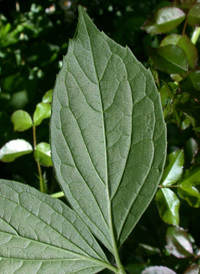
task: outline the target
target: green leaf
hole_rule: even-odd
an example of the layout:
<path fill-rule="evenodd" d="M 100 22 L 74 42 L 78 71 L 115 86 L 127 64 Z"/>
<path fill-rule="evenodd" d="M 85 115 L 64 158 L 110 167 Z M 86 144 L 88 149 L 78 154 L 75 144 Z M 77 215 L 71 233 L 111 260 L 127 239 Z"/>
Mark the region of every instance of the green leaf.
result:
<path fill-rule="evenodd" d="M 188 268 L 187 269 L 183 274 L 199 274 L 200 272 L 200 265 L 195 265 L 191 266 Z"/>
<path fill-rule="evenodd" d="M 189 65 L 191 69 L 195 68 L 198 62 L 198 52 L 196 46 L 194 45 L 186 34 L 182 35 L 176 34 L 172 34 L 167 36 L 161 41 L 160 47 L 166 46 L 169 45 L 176 45 L 184 50 L 188 59 Z"/>
<path fill-rule="evenodd" d="M 198 185 L 200 185 L 200 169 L 199 167 L 191 170 L 188 170 L 187 172 L 181 181 L 180 180 L 178 191 L 179 196 L 187 201 L 190 206 L 195 207 L 200 207 L 200 194 L 198 190 L 195 186 Z"/>
<path fill-rule="evenodd" d="M 156 197 L 156 201 L 161 219 L 165 222 L 172 225 L 178 226 L 179 224 L 179 212 L 180 202 L 178 198 L 174 192 L 167 188 L 162 188 L 157 191 Z"/>
<path fill-rule="evenodd" d="M 193 5 L 189 11 L 187 18 L 188 24 L 192 26 L 196 26 L 198 25 L 199 27 L 200 23 L 200 3 L 195 3 L 197 4 Z"/>
<path fill-rule="evenodd" d="M 190 257 L 193 253 L 192 243 L 191 242 L 188 235 L 184 229 L 177 227 L 170 227 L 167 229 L 167 233 L 166 238 L 167 244 L 166 249 L 177 258 L 183 258 Z"/>
<path fill-rule="evenodd" d="M 162 8 L 153 13 L 151 16 L 145 23 L 142 27 L 143 29 L 149 33 L 153 34 L 164 33 L 168 32 L 178 26 L 185 18 L 186 17 L 184 12 L 178 8 L 174 7 L 165 7 L 163 8 Z"/>
<path fill-rule="evenodd" d="M 115 243 L 120 246 L 128 236 L 149 204 L 153 197 L 162 174 L 166 150 L 166 130 L 162 112 L 160 98 L 150 71 L 145 69 L 136 59 L 129 49 L 120 46 L 96 28 L 82 7 L 79 7 L 79 23 L 75 38 L 70 42 L 67 56 L 63 59 L 63 66 L 57 78 L 53 95 L 51 125 L 51 139 L 52 159 L 58 180 L 67 198 L 74 209 L 95 235 L 112 253 L 117 253 Z"/>
<path fill-rule="evenodd" d="M 200 100 L 200 70 L 196 71 L 194 71 L 190 72 L 190 74 L 180 82 L 180 88 L 184 91 L 188 92 L 191 96 L 199 100 Z"/>
<path fill-rule="evenodd" d="M 36 147 L 34 152 L 34 156 L 35 160 L 41 164 L 41 165 L 48 166 L 46 167 L 52 166 L 51 153 L 50 145 L 48 143 L 42 142 L 43 143 L 39 143 Z"/>
<path fill-rule="evenodd" d="M 15 182 L 4 180 L 0 180 L 0 265 L 1 273 L 17 274 L 31 273 L 35 274 L 64 273 L 71 273 L 90 274 L 98 272 L 106 267 L 114 269 L 108 262 L 102 250 L 86 226 L 79 218 L 76 213 L 66 206 L 63 202 L 42 193 L 31 187 Z"/>
<path fill-rule="evenodd" d="M 52 102 L 52 98 L 53 90 L 52 88 L 51 90 L 47 91 L 42 98 L 42 102 L 45 103 L 51 103 Z"/>
<path fill-rule="evenodd" d="M 33 124 L 31 116 L 25 111 L 21 110 L 18 110 L 14 112 L 11 117 L 11 121 L 13 122 L 14 126 L 14 131 L 23 131 L 29 129 Z"/>
<path fill-rule="evenodd" d="M 142 274 L 176 274 L 175 272 L 168 268 L 163 266 L 152 266 L 145 269 L 145 270 L 140 273 Z"/>
<path fill-rule="evenodd" d="M 183 150 L 179 150 L 171 153 L 167 156 L 166 164 L 162 178 L 161 183 L 161 185 L 166 186 L 170 186 L 176 183 L 180 178 L 182 174 L 182 172 L 184 161 L 184 155 Z"/>
<path fill-rule="evenodd" d="M 152 48 L 149 48 L 149 54 L 151 57 L 156 67 L 160 70 L 169 74 L 177 74 L 185 72 L 188 70 L 188 60 L 184 50 L 177 46 L 173 45 L 167 45 L 169 46 L 161 47 L 156 49 Z"/>
<path fill-rule="evenodd" d="M 51 115 L 51 105 L 49 104 L 43 103 L 39 103 L 38 105 L 37 103 L 36 109 L 33 115 L 33 117 L 34 125 L 36 126 L 40 125 L 43 120 L 50 117 Z"/>
<path fill-rule="evenodd" d="M 24 155 L 29 154 L 33 151 L 33 149 L 31 145 L 26 141 L 22 139 L 15 139 L 17 140 L 12 140 L 6 143 L 0 150 L 0 160 L 3 162 L 11 162 L 15 160 L 17 158 Z"/>

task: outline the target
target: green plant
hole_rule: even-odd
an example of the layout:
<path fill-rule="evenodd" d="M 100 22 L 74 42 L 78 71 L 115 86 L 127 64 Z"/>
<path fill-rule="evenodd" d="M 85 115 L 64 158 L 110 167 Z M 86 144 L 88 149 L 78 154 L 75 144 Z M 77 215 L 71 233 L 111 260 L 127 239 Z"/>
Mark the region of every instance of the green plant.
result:
<path fill-rule="evenodd" d="M 53 96 L 50 132 L 51 138 L 52 159 L 57 178 L 69 202 L 73 209 L 61 202 L 26 185 L 1 179 L 0 190 L 1 195 L 0 224 L 1 259 L 0 264 L 2 273 L 58 273 L 95 273 L 105 268 L 119 274 L 126 273 L 121 263 L 118 250 L 126 239 L 153 198 L 162 174 L 165 160 L 166 148 L 166 130 L 161 105 L 160 98 L 150 71 L 145 69 L 136 59 L 128 48 L 121 47 L 103 33 L 98 31 L 84 10 L 80 6 L 78 29 L 74 39 L 70 43 L 67 56 L 63 59 L 63 66 L 57 78 Z M 114 265 L 109 262 L 95 237 L 112 253 L 115 259 Z"/>

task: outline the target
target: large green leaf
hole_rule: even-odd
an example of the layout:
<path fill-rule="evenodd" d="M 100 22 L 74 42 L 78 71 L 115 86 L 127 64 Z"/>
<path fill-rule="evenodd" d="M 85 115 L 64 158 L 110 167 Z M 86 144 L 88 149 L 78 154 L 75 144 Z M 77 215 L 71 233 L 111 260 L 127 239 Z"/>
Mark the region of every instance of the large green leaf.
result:
<path fill-rule="evenodd" d="M 27 273 L 38 274 L 72 273 L 89 274 L 95 273 L 106 267 L 116 269 L 108 264 L 106 257 L 94 238 L 84 224 L 74 212 L 62 202 L 50 196 L 43 194 L 35 189 L 19 183 L 5 180 L 0 180 L 0 265 L 1 273 L 14 273 L 23 274 Z"/>
<path fill-rule="evenodd" d="M 116 253 L 115 238 L 119 247 L 122 244 L 134 227 L 154 196 L 158 184 L 162 174 L 166 150 L 166 130 L 159 96 L 151 73 L 142 66 L 127 47 L 123 48 L 97 29 L 82 7 L 80 7 L 78 28 L 75 38 L 70 42 L 67 56 L 63 59 L 63 66 L 57 78 L 55 89 L 53 95 L 51 123 L 51 140 L 52 158 L 57 178 L 67 198 L 74 209 L 91 230 L 111 252 Z"/>
<path fill-rule="evenodd" d="M 180 9 L 176 7 L 165 7 L 163 8 L 162 8 L 153 13 L 150 18 L 146 21 L 142 28 L 148 32 L 152 34 L 163 33 L 168 32 L 179 25 L 185 18 L 185 13 Z"/>
<path fill-rule="evenodd" d="M 198 26 L 196 25 L 200 26 L 200 3 L 195 3 L 197 4 L 193 5 L 189 11 L 187 19 L 188 20 L 188 24 L 192 26 Z"/>
<path fill-rule="evenodd" d="M 180 178 L 181 177 L 184 161 L 184 155 L 183 150 L 179 150 L 171 153 L 167 156 L 166 165 L 162 178 L 161 185 L 168 186 L 175 184 Z"/>
<path fill-rule="evenodd" d="M 4 162 L 11 162 L 15 160 L 17 158 L 24 155 L 31 153 L 33 150 L 32 145 L 31 147 L 30 143 L 25 140 L 21 139 L 15 139 L 17 140 L 12 140 L 6 143 L 0 150 L 0 160 Z"/>

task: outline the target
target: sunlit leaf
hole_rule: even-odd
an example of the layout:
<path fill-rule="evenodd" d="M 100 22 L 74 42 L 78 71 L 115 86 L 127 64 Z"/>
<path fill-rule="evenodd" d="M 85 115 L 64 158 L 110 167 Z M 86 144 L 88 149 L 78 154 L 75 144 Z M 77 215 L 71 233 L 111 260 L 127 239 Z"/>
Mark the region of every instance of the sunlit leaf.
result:
<path fill-rule="evenodd" d="M 57 79 L 53 97 L 51 123 L 51 138 L 52 158 L 57 178 L 64 192 L 72 207 L 95 235 L 111 252 L 116 254 L 115 240 L 119 247 L 128 236 L 149 204 L 153 197 L 162 174 L 166 150 L 166 134 L 160 98 L 150 71 L 145 69 L 136 59 L 128 47 L 123 48 L 97 29 L 83 9 L 79 7 L 79 23 L 75 38 L 70 42 L 67 56 L 63 59 L 63 65 Z"/>
<path fill-rule="evenodd" d="M 196 46 L 194 45 L 186 34 L 182 35 L 176 34 L 171 34 L 167 36 L 162 40 L 160 45 L 161 47 L 169 45 L 176 45 L 184 50 L 188 59 L 189 65 L 192 69 L 196 67 L 198 60 L 198 52 Z"/>
<path fill-rule="evenodd" d="M 161 185 L 168 186 L 175 184 L 180 178 L 181 177 L 184 161 L 184 155 L 183 150 L 179 150 L 171 153 L 167 156 L 166 164 L 162 178 L 161 183 Z"/>
<path fill-rule="evenodd" d="M 149 49 L 149 53 L 156 67 L 160 70 L 169 74 L 177 74 L 185 72 L 188 70 L 188 60 L 184 50 L 177 46 L 173 45 L 166 45 L 168 46 L 157 48 L 158 49 L 150 48 Z"/>
<path fill-rule="evenodd" d="M 195 3 L 197 4 L 193 5 L 189 11 L 187 18 L 188 22 L 189 25 L 194 26 L 198 26 L 196 25 L 200 26 L 200 3 Z"/>
<path fill-rule="evenodd" d="M 34 125 L 38 126 L 39 125 L 40 125 L 43 120 L 50 117 L 51 113 L 51 105 L 49 104 L 43 103 L 39 103 L 38 105 L 37 103 L 36 109 L 33 116 Z"/>
<path fill-rule="evenodd" d="M 25 111 L 21 110 L 18 110 L 14 112 L 11 117 L 11 121 L 13 122 L 14 126 L 14 131 L 23 131 L 29 129 L 33 124 L 31 116 Z"/>
<path fill-rule="evenodd" d="M 28 154 L 32 152 L 33 150 L 32 146 L 26 141 L 22 139 L 15 139 L 17 140 L 12 140 L 5 144 L 0 150 L 0 160 L 4 162 L 11 162 L 15 160 L 17 158 L 26 154 Z"/>
<path fill-rule="evenodd" d="M 162 188 L 157 191 L 156 197 L 156 201 L 161 219 L 165 222 L 169 224 L 178 226 L 179 224 L 179 212 L 180 202 L 178 198 L 174 192 L 167 188 Z"/>
<path fill-rule="evenodd" d="M 193 252 L 192 244 L 187 233 L 184 229 L 177 227 L 169 227 L 167 230 L 166 238 L 167 244 L 166 248 L 168 251 L 169 252 L 178 258 L 184 258 L 192 256 Z"/>
<path fill-rule="evenodd" d="M 53 90 L 52 88 L 51 90 L 47 91 L 42 98 L 42 102 L 45 103 L 51 103 L 52 102 L 52 98 Z"/>
<path fill-rule="evenodd" d="M 162 8 L 153 13 L 151 16 L 145 23 L 142 27 L 145 30 L 149 33 L 153 34 L 162 33 L 168 32 L 178 26 L 185 18 L 185 13 L 181 10 L 179 8 L 173 7 L 165 7 L 163 8 Z"/>
<path fill-rule="evenodd" d="M 5 180 L 0 180 L 0 251 L 0 265 L 1 273 L 17 274 L 22 274 L 29 273 L 34 274 L 39 273 L 43 274 L 58 273 L 70 273 L 91 274 L 96 273 L 106 267 L 115 268 L 108 264 L 106 257 L 98 244 L 84 223 L 79 218 L 75 212 L 73 211 L 62 202 L 48 195 L 42 193 L 26 185 Z"/>
<path fill-rule="evenodd" d="M 34 153 L 35 160 L 41 164 L 41 165 L 48 166 L 46 167 L 52 166 L 51 153 L 50 145 L 48 143 L 42 142 L 37 145 L 35 150 Z"/>

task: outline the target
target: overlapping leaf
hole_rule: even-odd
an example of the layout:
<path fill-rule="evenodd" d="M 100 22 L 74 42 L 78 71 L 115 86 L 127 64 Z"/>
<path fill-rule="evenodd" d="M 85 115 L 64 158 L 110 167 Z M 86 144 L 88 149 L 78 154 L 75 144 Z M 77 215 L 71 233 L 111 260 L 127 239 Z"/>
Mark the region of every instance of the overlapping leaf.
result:
<path fill-rule="evenodd" d="M 0 265 L 1 273 L 18 274 L 30 273 L 34 274 L 65 273 L 71 273 L 90 274 L 98 272 L 107 266 L 114 269 L 115 268 L 108 264 L 105 255 L 88 229 L 74 212 L 62 202 L 42 193 L 31 187 L 15 182 L 0 180 Z"/>
<path fill-rule="evenodd" d="M 143 67 L 135 58 L 129 49 L 121 47 L 103 33 L 98 31 L 83 9 L 79 7 L 79 21 L 78 30 L 75 37 L 70 43 L 67 56 L 63 59 L 63 66 L 58 76 L 53 96 L 51 127 L 51 140 L 52 156 L 57 178 L 67 198 L 74 209 L 91 230 L 112 253 L 116 251 L 115 239 L 120 246 L 127 237 L 152 199 L 161 176 L 165 159 L 166 141 L 166 135 L 160 99 L 150 72 Z"/>

